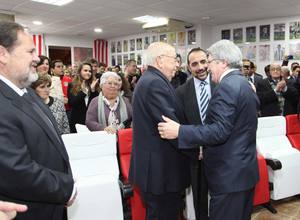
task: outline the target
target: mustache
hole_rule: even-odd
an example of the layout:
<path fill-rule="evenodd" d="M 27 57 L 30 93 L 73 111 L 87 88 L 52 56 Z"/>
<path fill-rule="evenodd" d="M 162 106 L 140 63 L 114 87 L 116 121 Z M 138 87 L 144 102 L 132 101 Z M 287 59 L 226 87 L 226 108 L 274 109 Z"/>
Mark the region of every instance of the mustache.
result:
<path fill-rule="evenodd" d="M 207 68 L 202 68 L 204 69 L 200 69 L 194 72 L 197 74 L 201 74 L 205 72 L 207 72 Z"/>

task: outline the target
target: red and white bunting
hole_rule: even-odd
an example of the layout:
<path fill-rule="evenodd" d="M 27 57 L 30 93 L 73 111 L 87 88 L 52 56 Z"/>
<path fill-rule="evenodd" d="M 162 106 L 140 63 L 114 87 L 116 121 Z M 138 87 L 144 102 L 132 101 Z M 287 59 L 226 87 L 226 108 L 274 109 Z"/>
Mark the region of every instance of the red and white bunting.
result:
<path fill-rule="evenodd" d="M 94 40 L 94 57 L 97 61 L 105 64 L 108 65 L 108 42 L 106 40 L 102 40 L 96 39 L 98 40 Z"/>
<path fill-rule="evenodd" d="M 44 38 L 43 34 L 33 34 L 32 37 L 33 35 L 33 40 L 36 50 L 37 54 L 40 55 L 45 55 L 44 46 L 45 48 L 44 43 Z"/>

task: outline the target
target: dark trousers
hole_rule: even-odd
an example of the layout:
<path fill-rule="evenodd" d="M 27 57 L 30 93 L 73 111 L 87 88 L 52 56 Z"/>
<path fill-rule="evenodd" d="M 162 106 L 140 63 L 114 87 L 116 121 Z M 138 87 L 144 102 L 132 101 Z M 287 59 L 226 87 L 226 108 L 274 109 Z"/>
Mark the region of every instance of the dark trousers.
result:
<path fill-rule="evenodd" d="M 208 220 L 208 188 L 206 179 L 204 173 L 204 169 L 203 164 L 201 160 L 196 160 L 198 161 L 191 161 L 190 169 L 191 173 L 191 183 L 193 195 L 193 201 L 195 212 L 195 214 L 196 220 Z"/>
<path fill-rule="evenodd" d="M 183 201 L 181 192 L 175 193 L 168 193 L 160 195 L 154 195 L 150 193 L 142 192 L 141 191 L 141 196 L 144 203 L 145 203 L 146 209 L 146 220 L 177 220 L 181 210 L 182 210 Z"/>
<path fill-rule="evenodd" d="M 236 192 L 225 194 L 215 194 L 211 193 L 210 206 L 210 210 L 209 214 L 210 216 L 209 220 L 250 220 L 253 206 L 253 204 L 254 188 L 251 189 L 246 191 Z"/>

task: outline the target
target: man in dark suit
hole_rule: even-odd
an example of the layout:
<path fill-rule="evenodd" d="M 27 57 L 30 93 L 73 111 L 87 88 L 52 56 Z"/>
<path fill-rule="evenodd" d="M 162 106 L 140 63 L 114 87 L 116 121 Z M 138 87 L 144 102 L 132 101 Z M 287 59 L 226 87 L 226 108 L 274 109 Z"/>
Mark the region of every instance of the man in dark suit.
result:
<path fill-rule="evenodd" d="M 258 99 L 251 86 L 239 70 L 242 64 L 242 55 L 240 49 L 230 41 L 226 40 L 221 40 L 211 46 L 208 50 L 208 67 L 212 73 L 212 80 L 218 84 L 215 89 L 209 104 L 205 125 L 180 125 L 166 117 L 163 117 L 166 122 L 159 123 L 159 131 L 162 138 L 173 139 L 178 137 L 178 145 L 180 149 L 187 149 L 191 147 L 195 144 L 205 145 L 203 157 L 205 172 L 211 197 L 210 202 L 210 220 L 250 220 L 251 216 L 253 202 L 254 188 L 259 178 L 256 151 L 256 143 L 257 113 L 259 105 Z"/>
<path fill-rule="evenodd" d="M 198 47 L 199 48 L 194 48 L 189 52 L 187 56 L 188 68 L 191 73 L 193 77 L 189 79 L 186 83 L 181 86 L 177 88 L 176 93 L 179 103 L 182 107 L 184 112 L 185 122 L 181 122 L 183 123 L 196 125 L 199 124 L 203 124 L 203 120 L 200 109 L 201 108 L 201 104 L 207 100 L 201 100 L 200 93 L 201 95 L 201 83 L 206 82 L 204 88 L 208 95 L 208 99 L 209 101 L 215 85 L 216 84 L 212 82 L 207 70 L 207 55 L 206 51 L 205 51 Z M 184 151 L 190 156 L 191 182 L 193 197 L 193 202 L 195 210 L 195 214 L 196 220 L 203 220 L 208 219 L 208 193 L 207 184 L 204 173 L 204 169 L 202 163 L 202 147 L 196 147 L 196 148 Z"/>
<path fill-rule="evenodd" d="M 257 90 L 257 94 L 260 100 L 261 106 L 260 105 L 261 111 L 261 117 L 270 116 L 281 115 L 296 114 L 297 112 L 298 97 L 298 93 L 293 81 L 287 80 L 287 81 L 282 77 L 281 72 L 281 66 L 278 64 L 270 64 L 270 78 L 263 79 L 261 82 L 259 82 L 256 88 Z"/>
<path fill-rule="evenodd" d="M 258 83 L 263 80 L 262 76 L 255 73 L 255 68 L 254 63 L 247 59 L 243 59 L 243 64 L 242 71 L 245 76 L 248 80 L 250 82 L 254 84 L 255 88 L 256 88 Z"/>
<path fill-rule="evenodd" d="M 157 125 L 162 119 L 162 115 L 166 115 L 176 121 L 182 120 L 179 107 L 177 106 L 175 92 L 170 82 L 175 73 L 177 64 L 175 49 L 168 44 L 160 42 L 155 42 L 148 47 L 146 53 L 146 58 L 147 70 L 140 79 L 135 89 L 133 99 L 133 145 L 131 159 L 129 179 L 134 184 L 141 190 L 141 195 L 146 207 L 146 219 L 151 220 L 155 219 L 160 220 L 166 219 L 171 220 L 176 220 L 178 217 L 183 204 L 182 198 L 182 194 L 186 188 L 190 183 L 189 164 L 187 156 L 181 153 L 177 146 L 177 141 L 162 140 L 157 130 Z"/>
<path fill-rule="evenodd" d="M 76 189 L 74 183 L 67 153 L 61 138 L 58 134 L 58 129 L 55 120 L 47 106 L 42 102 L 32 89 L 25 88 L 38 78 L 35 72 L 36 65 L 39 60 L 35 50 L 31 35 L 24 31 L 23 27 L 18 24 L 9 22 L 0 22 L 0 104 L 1 108 L 0 115 L 0 173 L 1 177 L 0 186 L 0 200 L 19 203 L 27 205 L 28 211 L 23 213 L 19 213 L 16 219 L 21 220 L 37 219 L 50 220 L 59 220 L 63 219 L 65 206 L 72 204 Z"/>

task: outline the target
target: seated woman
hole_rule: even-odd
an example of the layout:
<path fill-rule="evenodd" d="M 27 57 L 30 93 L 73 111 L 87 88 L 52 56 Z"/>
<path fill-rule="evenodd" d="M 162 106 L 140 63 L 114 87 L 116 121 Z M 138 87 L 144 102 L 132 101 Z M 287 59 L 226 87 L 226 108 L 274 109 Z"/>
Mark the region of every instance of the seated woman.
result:
<path fill-rule="evenodd" d="M 121 79 L 119 75 L 114 72 L 105 72 L 102 76 L 100 82 L 101 91 L 98 97 L 94 98 L 91 102 L 87 111 L 86 118 L 86 126 L 92 131 L 99 131 L 104 130 L 110 133 L 116 133 L 117 130 L 124 128 L 130 127 L 132 118 L 132 108 L 130 103 L 128 99 L 120 95 Z"/>
<path fill-rule="evenodd" d="M 37 74 L 39 75 L 38 80 L 32 83 L 31 86 L 43 101 L 44 103 L 48 105 L 57 123 L 60 135 L 70 133 L 69 123 L 67 117 L 63 101 L 54 97 L 51 97 L 50 95 L 51 79 L 50 75 L 42 73 Z"/>

